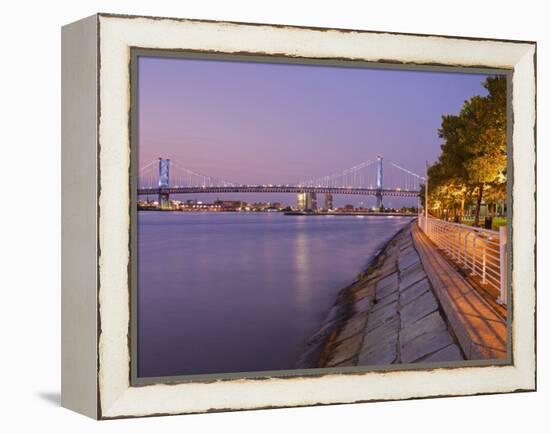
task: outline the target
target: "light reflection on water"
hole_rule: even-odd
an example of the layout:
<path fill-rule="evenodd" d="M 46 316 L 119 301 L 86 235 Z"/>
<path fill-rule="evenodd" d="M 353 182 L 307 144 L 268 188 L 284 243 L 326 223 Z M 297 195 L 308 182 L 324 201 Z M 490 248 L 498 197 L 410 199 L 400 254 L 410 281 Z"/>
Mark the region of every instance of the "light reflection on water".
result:
<path fill-rule="evenodd" d="M 317 329 L 334 302 L 339 289 L 352 281 L 379 247 L 408 222 L 408 218 L 371 217 L 360 219 L 353 217 L 286 216 L 278 213 L 185 213 L 139 212 L 138 368 L 140 377 L 291 369 L 307 340 Z"/>
<path fill-rule="evenodd" d="M 296 266 L 295 272 L 293 274 L 293 285 L 296 304 L 305 309 L 307 304 L 311 302 L 311 292 L 306 289 L 311 286 L 310 281 L 311 280 L 308 256 L 307 236 L 304 232 L 304 225 L 308 223 L 304 222 L 304 217 L 298 217 L 297 226 L 297 231 L 294 240 L 294 258 Z"/>

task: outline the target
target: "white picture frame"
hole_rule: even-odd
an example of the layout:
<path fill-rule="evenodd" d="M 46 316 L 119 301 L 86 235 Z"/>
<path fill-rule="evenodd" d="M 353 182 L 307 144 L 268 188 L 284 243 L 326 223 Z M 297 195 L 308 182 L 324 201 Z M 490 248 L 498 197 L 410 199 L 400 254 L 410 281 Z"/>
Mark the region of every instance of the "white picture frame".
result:
<path fill-rule="evenodd" d="M 93 418 L 102 419 L 310 405 L 529 391 L 536 389 L 535 310 L 535 264 L 536 218 L 535 209 L 536 43 L 526 41 L 513 41 L 283 26 L 97 14 L 64 27 L 62 36 L 63 72 L 62 97 L 63 194 L 62 289 L 62 405 Z M 351 372 L 318 374 L 265 379 L 243 378 L 161 384 L 132 385 L 130 367 L 131 356 L 130 247 L 131 242 L 130 217 L 130 129 L 131 49 L 135 48 L 248 55 L 261 55 L 323 60 L 351 60 L 387 64 L 505 69 L 512 71 L 513 154 L 512 159 L 514 178 L 512 189 L 512 363 L 500 366 L 469 366 L 433 369 Z"/>

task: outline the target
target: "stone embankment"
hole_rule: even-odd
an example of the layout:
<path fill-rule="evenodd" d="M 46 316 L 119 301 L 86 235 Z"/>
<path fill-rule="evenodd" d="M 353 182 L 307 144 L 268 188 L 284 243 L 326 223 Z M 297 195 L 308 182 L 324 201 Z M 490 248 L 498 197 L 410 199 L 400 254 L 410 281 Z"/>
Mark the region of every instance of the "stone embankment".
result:
<path fill-rule="evenodd" d="M 404 363 L 459 361 L 465 358 L 438 302 L 414 245 L 411 233 L 411 223 L 394 237 L 357 281 L 340 291 L 338 299 L 321 328 L 309 341 L 308 350 L 298 362 L 298 367 L 331 367 L 365 365 L 371 366 Z"/>

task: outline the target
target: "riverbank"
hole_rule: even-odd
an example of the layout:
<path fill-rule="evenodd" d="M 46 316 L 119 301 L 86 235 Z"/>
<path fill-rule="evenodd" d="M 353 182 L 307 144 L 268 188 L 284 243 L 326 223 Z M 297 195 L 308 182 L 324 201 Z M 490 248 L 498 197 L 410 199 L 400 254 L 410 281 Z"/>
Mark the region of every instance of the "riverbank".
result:
<path fill-rule="evenodd" d="M 144 212 L 139 215 L 139 304 L 144 307 L 138 320 L 141 330 L 139 343 L 143 376 L 211 374 L 218 372 L 245 372 L 292 370 L 307 340 L 318 327 L 334 303 L 339 288 L 353 279 L 366 263 L 389 238 L 411 220 L 403 218 L 287 218 L 281 213 L 206 213 Z"/>
<path fill-rule="evenodd" d="M 372 216 L 395 217 L 408 217 L 412 218 L 416 216 L 416 214 L 409 213 L 391 212 L 384 212 L 362 211 L 336 212 L 316 211 L 289 211 L 284 213 L 285 216 Z"/>
<path fill-rule="evenodd" d="M 464 360 L 464 355 L 448 325 L 414 245 L 411 233 L 412 222 L 399 231 L 373 259 L 354 283 L 340 290 L 336 301 L 320 329 L 308 342 L 308 347 L 298 361 L 297 368 L 318 367 L 330 367 L 368 365 L 373 366 L 403 363 L 451 361 Z"/>

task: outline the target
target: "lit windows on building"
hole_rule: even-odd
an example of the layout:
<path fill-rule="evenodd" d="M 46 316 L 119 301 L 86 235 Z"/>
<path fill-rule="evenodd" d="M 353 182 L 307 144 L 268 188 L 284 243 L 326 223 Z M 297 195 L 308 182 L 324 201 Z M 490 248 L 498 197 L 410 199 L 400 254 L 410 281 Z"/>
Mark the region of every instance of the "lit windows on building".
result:
<path fill-rule="evenodd" d="M 306 208 L 310 210 L 316 210 L 317 208 L 317 194 L 314 192 L 312 192 L 307 194 L 307 206 Z"/>
<path fill-rule="evenodd" d="M 298 194 L 297 192 L 296 207 L 299 210 L 303 210 L 307 209 L 307 193 L 303 192 L 299 192 Z"/>

